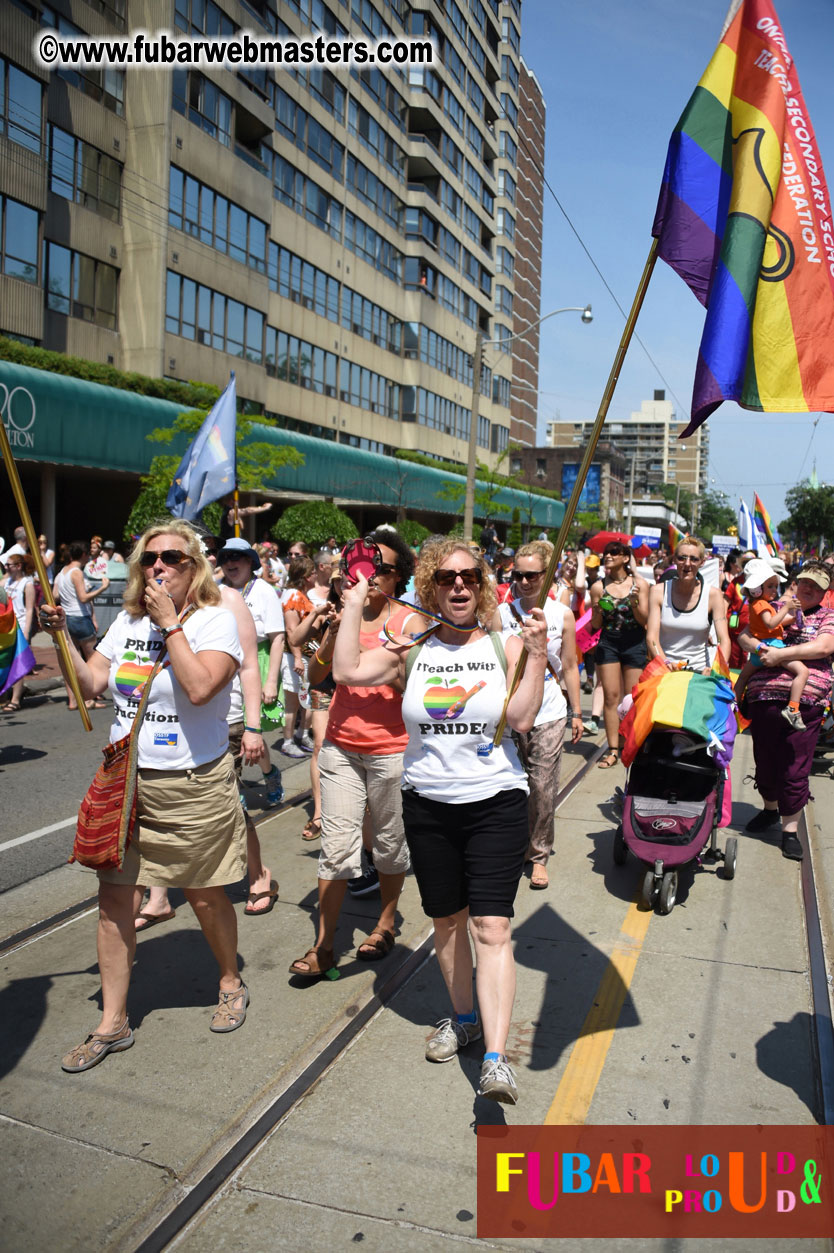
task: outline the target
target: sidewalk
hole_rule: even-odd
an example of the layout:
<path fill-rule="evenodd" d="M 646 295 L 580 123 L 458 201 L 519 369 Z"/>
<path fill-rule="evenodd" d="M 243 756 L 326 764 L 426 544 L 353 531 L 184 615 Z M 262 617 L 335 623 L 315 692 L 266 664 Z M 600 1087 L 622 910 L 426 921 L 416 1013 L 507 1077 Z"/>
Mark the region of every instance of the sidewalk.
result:
<path fill-rule="evenodd" d="M 242 917 L 243 889 L 234 891 L 244 972 L 253 997 L 245 1028 L 226 1037 L 209 1034 L 208 1022 L 217 993 L 214 966 L 188 908 L 179 905 L 176 919 L 141 938 L 130 999 L 136 1046 L 78 1077 L 60 1072 L 60 1056 L 91 1029 L 98 1005 L 94 913 L 12 953 L 4 961 L 2 1113 L 6 1145 L 1 1165 L 4 1244 L 11 1249 L 133 1249 L 172 1201 L 182 1198 L 333 1037 L 361 1015 L 369 999 L 428 934 L 412 876 L 406 881 L 398 946 L 381 966 L 356 962 L 355 948 L 376 920 L 377 900 L 347 901 L 337 939 L 341 978 L 295 987 L 286 967 L 312 943 L 317 847 L 301 844 L 299 812 L 290 810 L 260 827 L 265 859 L 281 883 L 280 902 L 263 920 Z M 508 1047 L 521 1089 L 518 1107 L 496 1106 L 475 1097 L 481 1054 L 475 1045 L 448 1065 L 432 1066 L 422 1056 L 433 1023 L 449 1011 L 435 959 L 423 963 L 385 1009 L 377 1012 L 179 1243 L 188 1250 L 337 1249 L 359 1242 L 375 1253 L 438 1249 L 446 1239 L 475 1239 L 475 1127 L 478 1122 L 543 1123 L 566 1074 L 643 873 L 637 862 L 613 866 L 611 793 L 624 772 L 592 770 L 558 813 L 550 889 L 536 893 L 522 880 L 513 924 L 519 983 Z M 737 878 L 729 883 L 706 867 L 681 889 L 680 902 L 669 917 L 653 916 L 603 1064 L 588 1097 L 588 1123 L 812 1123 L 816 1107 L 798 865 L 782 860 L 777 839 L 740 836 Z M 40 916 L 95 889 L 91 874 L 69 866 L 37 880 Z M 736 749 L 735 824 L 740 829 L 754 812 L 755 797 L 740 781 L 750 765 L 750 739 L 744 736 Z M 834 809 L 834 783 L 815 779 L 818 816 Z M 830 863 L 834 855 L 828 817 L 817 855 Z M 34 900 L 32 884 L 8 894 L 22 902 Z M 563 784 L 578 765 L 578 753 L 566 756 Z"/>

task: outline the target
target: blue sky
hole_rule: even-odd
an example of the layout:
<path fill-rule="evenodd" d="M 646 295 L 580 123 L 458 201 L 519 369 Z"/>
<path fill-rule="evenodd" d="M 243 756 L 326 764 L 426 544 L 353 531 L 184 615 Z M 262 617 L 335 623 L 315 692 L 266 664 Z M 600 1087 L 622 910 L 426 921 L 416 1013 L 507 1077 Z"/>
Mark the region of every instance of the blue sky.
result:
<path fill-rule="evenodd" d="M 651 245 L 650 233 L 670 133 L 719 41 L 728 0 L 704 0 L 693 6 L 675 0 L 599 0 L 586 4 L 569 4 L 556 0 L 524 0 L 522 10 L 522 54 L 541 84 L 547 105 L 546 176 L 566 214 L 545 187 L 545 229 L 541 312 L 592 302 L 594 322 L 583 326 L 577 313 L 560 314 L 541 327 L 539 435 L 549 419 L 577 420 L 595 418 L 625 321 L 606 284 L 627 313 Z M 834 414 L 758 415 L 726 402 L 710 419 L 710 485 L 727 492 L 736 506 L 739 493 L 751 501 L 757 489 L 776 524 L 784 517 L 784 491 L 809 475 L 815 458 L 820 480 L 834 482 Z M 688 415 L 704 311 L 680 278 L 659 260 L 636 328 L 653 361 L 633 339 L 609 412 L 609 419 L 624 419 L 662 387 L 680 415 Z M 813 124 L 830 188 L 834 177 L 834 116 L 831 109 L 831 55 L 834 14 L 833 0 L 777 0 L 777 10 Z M 600 277 L 583 249 L 583 242 L 604 278 Z"/>

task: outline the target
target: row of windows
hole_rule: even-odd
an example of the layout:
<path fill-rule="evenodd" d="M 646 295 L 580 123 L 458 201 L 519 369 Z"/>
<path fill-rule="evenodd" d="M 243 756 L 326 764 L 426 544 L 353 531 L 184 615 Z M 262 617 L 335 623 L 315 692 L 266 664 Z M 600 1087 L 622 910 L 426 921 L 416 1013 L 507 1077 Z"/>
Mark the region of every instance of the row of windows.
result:
<path fill-rule="evenodd" d="M 274 100 L 276 129 L 336 179 L 342 182 L 345 148 L 335 140 L 328 130 L 317 121 L 280 87 L 276 86 L 274 90 Z"/>
<path fill-rule="evenodd" d="M 335 322 L 339 322 L 339 281 L 284 247 L 271 241 L 269 245 L 267 271 L 271 290 Z"/>
<path fill-rule="evenodd" d="M 0 268 L 4 274 L 35 284 L 39 282 L 38 275 L 39 219 L 38 212 L 11 198 L 0 196 Z"/>
<path fill-rule="evenodd" d="M 346 184 L 362 201 L 374 210 L 398 231 L 402 231 L 405 206 L 401 200 L 368 168 L 350 153 L 347 160 L 347 173 Z"/>
<path fill-rule="evenodd" d="M 288 333 L 266 325 L 263 313 L 169 270 L 167 279 L 165 331 L 265 366 L 270 376 L 335 398 L 337 377 L 340 400 L 396 420 L 415 421 L 468 438 L 469 410 L 422 388 L 403 387 L 386 377 Z M 478 444 L 489 446 L 489 419 L 480 418 L 485 431 Z"/>
<path fill-rule="evenodd" d="M 113 221 L 119 221 L 122 165 L 99 150 L 54 125 L 49 126 L 49 160 L 50 190 L 56 194 L 90 209 Z"/>
<path fill-rule="evenodd" d="M 171 165 L 169 191 L 169 224 L 262 273 L 266 272 L 267 224 L 176 167 Z"/>
<path fill-rule="evenodd" d="M 211 0 L 175 0 L 175 9 L 174 22 L 176 27 L 190 35 L 230 36 L 235 33 L 236 27 L 229 17 Z"/>
<path fill-rule="evenodd" d="M 45 240 L 44 247 L 44 274 L 47 309 L 85 320 L 115 331 L 118 326 L 117 296 L 119 272 L 115 267 L 65 247 Z"/>
<path fill-rule="evenodd" d="M 56 77 L 74 86 L 119 116 L 124 116 L 124 93 L 125 71 L 109 68 L 98 70 L 90 66 L 85 66 L 80 68 L 72 67 L 57 68 L 52 71 Z M 44 7 L 41 16 L 41 26 L 56 30 L 61 34 L 67 36 L 78 36 L 86 33 L 52 8 Z"/>
<path fill-rule="evenodd" d="M 215 84 L 199 74 L 176 70 L 172 73 L 172 106 L 174 110 L 186 117 L 227 147 L 231 147 L 232 109 L 232 100 L 217 88 Z"/>
<path fill-rule="evenodd" d="M 5 134 L 11 140 L 38 154 L 41 150 L 42 124 L 42 85 L 38 80 L 0 57 L 0 134 Z"/>
<path fill-rule="evenodd" d="M 263 364 L 264 333 L 265 319 L 263 313 L 230 298 L 203 285 L 169 271 L 167 277 L 165 330 L 169 332 L 237 357 L 245 358 L 257 364 Z"/>
<path fill-rule="evenodd" d="M 277 199 L 337 240 L 342 236 L 342 206 L 313 180 L 304 175 L 277 153 L 274 162 L 274 194 Z"/>
<path fill-rule="evenodd" d="M 388 169 L 395 175 L 400 182 L 405 181 L 406 157 L 405 153 L 386 132 L 382 126 L 367 110 L 351 97 L 349 104 L 349 116 L 348 129 L 350 134 L 356 136 L 363 145 Z"/>
<path fill-rule="evenodd" d="M 393 281 L 400 283 L 403 269 L 403 254 L 362 219 L 345 209 L 344 245 Z"/>

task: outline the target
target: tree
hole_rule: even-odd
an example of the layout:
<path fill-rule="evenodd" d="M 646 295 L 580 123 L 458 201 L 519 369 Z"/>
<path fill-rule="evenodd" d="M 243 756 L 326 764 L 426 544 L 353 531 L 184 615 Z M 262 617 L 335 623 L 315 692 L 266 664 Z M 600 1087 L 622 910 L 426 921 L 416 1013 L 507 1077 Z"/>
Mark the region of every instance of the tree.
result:
<path fill-rule="evenodd" d="M 332 535 L 340 546 L 357 537 L 358 531 L 351 518 L 331 503 L 319 500 L 311 500 L 286 508 L 269 533 L 276 542 L 287 544 L 300 541 L 306 543 L 311 550 L 321 548 Z"/>
<path fill-rule="evenodd" d="M 512 511 L 512 519 L 507 538 L 508 546 L 514 549 L 518 548 L 522 542 L 521 517 L 519 508 L 515 507 Z"/>
<path fill-rule="evenodd" d="M 694 516 L 696 497 L 686 488 L 681 487 L 678 498 L 678 485 L 670 483 L 665 483 L 656 488 L 663 499 L 671 503 L 678 502 L 678 512 L 688 520 L 688 525 L 692 525 Z"/>
<path fill-rule="evenodd" d="M 431 533 L 429 529 L 415 520 L 409 519 L 405 519 L 396 523 L 396 530 L 410 547 L 419 548 L 427 536 Z"/>
<path fill-rule="evenodd" d="M 722 491 L 707 490 L 698 499 L 698 511 L 697 528 L 698 534 L 710 538 L 713 534 L 726 535 L 731 533 L 729 528 L 736 526 L 736 513 L 731 504 L 728 496 Z"/>
<path fill-rule="evenodd" d="M 788 489 L 785 498 L 785 504 L 789 512 L 787 519 L 779 524 L 779 531 L 783 541 L 788 539 L 805 549 L 815 548 L 821 544 L 827 548 L 834 546 L 834 486 L 828 485 L 814 486 L 806 482 Z"/>
<path fill-rule="evenodd" d="M 237 414 L 236 453 L 238 486 L 243 491 L 258 491 L 284 466 L 297 467 L 304 464 L 304 455 L 291 446 L 277 446 L 261 441 L 245 443 L 253 428 L 253 422 Z M 129 514 L 124 531 L 125 540 L 142 532 L 151 522 L 170 515 L 165 500 L 181 458 L 174 455 L 159 455 L 153 458 L 147 475 L 142 477 L 140 492 Z M 206 414 L 202 409 L 179 413 L 170 427 L 156 428 L 145 437 L 152 443 L 170 444 L 177 434 L 184 433 L 192 440 L 204 422 Z M 219 524 L 220 506 L 217 506 L 217 521 L 210 521 L 214 516 L 203 511 L 203 522 L 213 530 Z M 276 426 L 273 420 L 260 416 L 257 421 L 264 426 Z"/>

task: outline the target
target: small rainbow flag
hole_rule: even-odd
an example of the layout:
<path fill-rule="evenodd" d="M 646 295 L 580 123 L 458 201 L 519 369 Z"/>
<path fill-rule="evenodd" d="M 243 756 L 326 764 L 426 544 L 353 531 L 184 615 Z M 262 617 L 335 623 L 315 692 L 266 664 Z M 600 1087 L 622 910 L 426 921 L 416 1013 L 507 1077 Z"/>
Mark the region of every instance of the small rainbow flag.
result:
<path fill-rule="evenodd" d="M 630 765 L 642 744 L 656 725 L 685 730 L 705 741 L 711 748 L 717 764 L 725 768 L 731 760 L 737 728 L 735 712 L 736 703 L 726 664 L 719 650 L 710 675 L 688 670 L 669 671 L 663 658 L 655 658 L 646 666 L 632 692 L 633 704 L 620 724 L 620 732 L 625 738 L 622 760 L 625 765 Z"/>
<path fill-rule="evenodd" d="M 686 538 L 685 534 L 671 522 L 668 525 L 668 543 L 670 553 L 673 553 L 679 544 Z"/>
<path fill-rule="evenodd" d="M 0 694 L 4 693 L 12 687 L 14 683 L 28 674 L 35 668 L 36 662 L 35 656 L 26 641 L 22 630 L 17 622 L 11 602 L 0 603 Z"/>
<path fill-rule="evenodd" d="M 765 537 L 770 551 L 770 555 L 775 556 L 781 547 L 777 537 L 772 529 L 770 516 L 758 494 L 754 492 L 754 505 L 753 516 L 756 524 Z"/>

